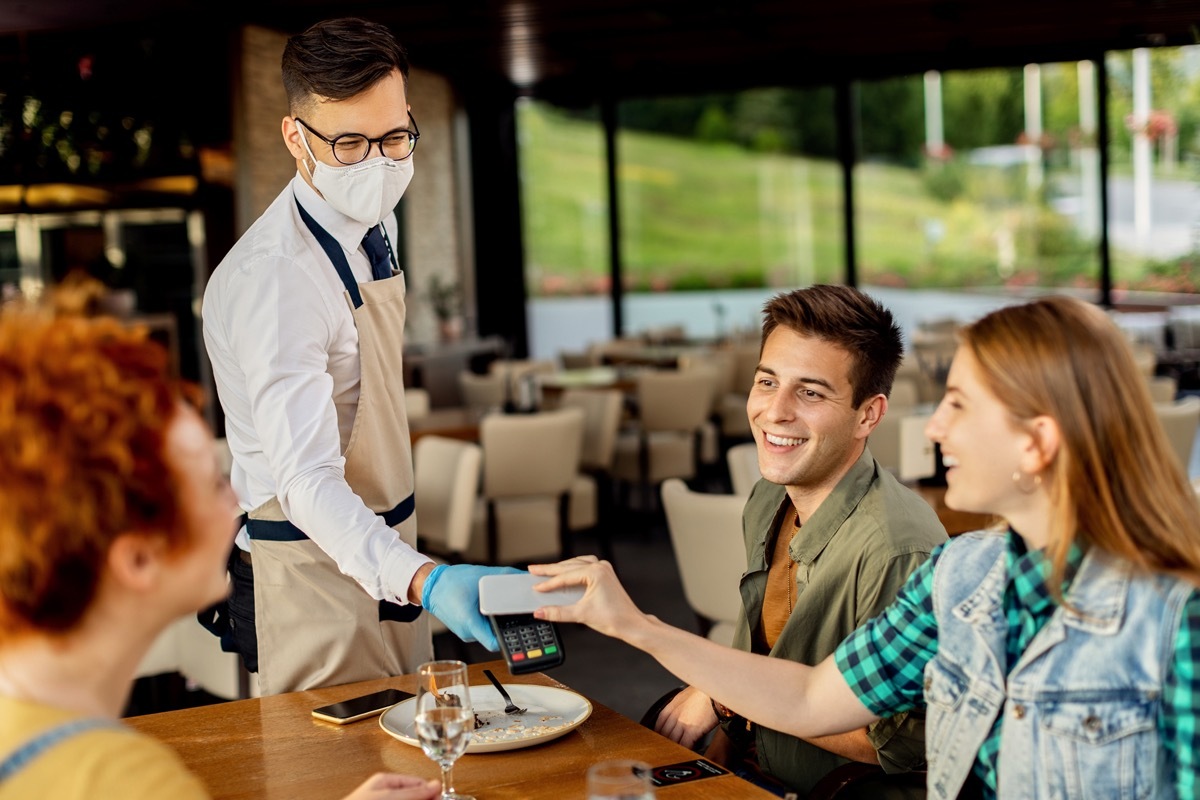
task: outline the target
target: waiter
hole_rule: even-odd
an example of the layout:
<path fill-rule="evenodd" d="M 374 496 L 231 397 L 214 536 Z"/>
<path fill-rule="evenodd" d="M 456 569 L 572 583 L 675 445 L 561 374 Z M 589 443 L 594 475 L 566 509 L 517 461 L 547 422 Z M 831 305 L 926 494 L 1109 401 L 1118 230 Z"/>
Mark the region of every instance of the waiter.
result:
<path fill-rule="evenodd" d="M 406 287 L 392 248 L 397 224 L 393 212 L 413 174 L 413 153 L 420 134 L 407 102 L 408 57 L 386 26 L 354 18 L 326 20 L 287 40 L 281 66 L 290 112 L 282 120 L 282 138 L 297 164 L 297 175 L 233 247 L 211 276 L 203 300 L 203 330 L 233 456 L 232 482 L 246 516 L 228 563 L 233 587 L 225 607 L 211 610 L 201 620 L 256 673 L 264 695 L 412 672 L 433 654 L 425 607 L 461 638 L 497 650 L 495 636 L 478 610 L 478 578 L 485 573 L 516 570 L 468 565 L 438 566 L 417 551 L 410 438 L 403 397 L 402 356 Z"/>

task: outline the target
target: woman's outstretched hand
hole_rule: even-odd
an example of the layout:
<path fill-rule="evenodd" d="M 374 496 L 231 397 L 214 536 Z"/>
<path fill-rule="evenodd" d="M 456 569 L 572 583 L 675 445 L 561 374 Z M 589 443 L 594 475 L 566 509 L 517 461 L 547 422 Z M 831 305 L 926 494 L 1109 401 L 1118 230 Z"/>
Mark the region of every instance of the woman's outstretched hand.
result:
<path fill-rule="evenodd" d="M 635 624 L 650 618 L 639 610 L 622 587 L 610 562 L 597 560 L 595 556 L 582 556 L 553 564 L 530 564 L 529 571 L 536 575 L 548 576 L 550 579 L 535 586 L 535 590 L 545 591 L 574 586 L 582 586 L 585 590 L 583 597 L 573 605 L 544 607 L 534 612 L 537 618 L 553 622 L 572 622 L 584 624 L 606 635 L 623 639 L 631 633 Z"/>

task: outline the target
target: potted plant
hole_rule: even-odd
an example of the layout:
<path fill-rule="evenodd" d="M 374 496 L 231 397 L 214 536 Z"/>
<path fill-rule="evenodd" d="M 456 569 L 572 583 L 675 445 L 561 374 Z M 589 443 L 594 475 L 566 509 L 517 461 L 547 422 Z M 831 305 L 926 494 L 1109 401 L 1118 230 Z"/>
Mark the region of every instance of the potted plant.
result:
<path fill-rule="evenodd" d="M 439 335 L 443 342 L 458 341 L 462 333 L 461 297 L 460 288 L 456 279 L 436 274 L 431 277 L 429 293 L 434 313 L 438 321 Z"/>

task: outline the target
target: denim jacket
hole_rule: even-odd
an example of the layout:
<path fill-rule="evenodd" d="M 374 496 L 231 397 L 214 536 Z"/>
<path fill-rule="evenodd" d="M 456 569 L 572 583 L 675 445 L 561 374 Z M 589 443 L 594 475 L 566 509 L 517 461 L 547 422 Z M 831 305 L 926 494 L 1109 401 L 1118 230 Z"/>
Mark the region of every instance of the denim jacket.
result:
<path fill-rule="evenodd" d="M 1130 567 L 1093 550 L 1086 555 L 1066 598 L 1075 610 L 1059 606 L 1006 676 L 1008 627 L 1002 603 L 1006 580 L 1005 535 L 984 531 L 961 536 L 945 549 L 934 573 L 933 603 L 938 625 L 938 653 L 925 669 L 929 797 L 943 800 L 955 798 L 972 770 L 977 755 L 999 714 L 1003 714 L 997 789 L 1000 798 L 1152 798 L 1173 796 L 1174 789 L 1165 777 L 1157 724 L 1165 677 L 1184 608 L 1193 586 L 1169 576 L 1134 573 Z"/>

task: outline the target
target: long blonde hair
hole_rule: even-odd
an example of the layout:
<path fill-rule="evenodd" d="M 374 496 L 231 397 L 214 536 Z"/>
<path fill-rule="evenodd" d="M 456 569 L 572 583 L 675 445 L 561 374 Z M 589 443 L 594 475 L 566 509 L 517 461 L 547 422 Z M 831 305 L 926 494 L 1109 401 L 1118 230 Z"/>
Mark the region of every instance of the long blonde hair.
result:
<path fill-rule="evenodd" d="M 960 340 L 980 364 L 983 380 L 1018 422 L 1045 415 L 1054 419 L 1061 430 L 1059 451 L 1043 476 L 1056 511 L 1048 553 L 1054 566 L 1050 587 L 1061 587 L 1067 554 L 1074 542 L 1095 546 L 1142 569 L 1175 574 L 1200 585 L 1200 504 L 1156 417 L 1146 381 L 1138 369 L 1125 336 L 1099 307 L 1073 298 L 1058 296 L 997 310 L 963 329 Z"/>

